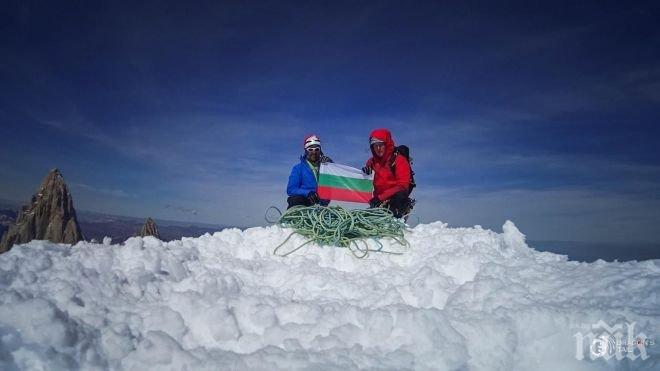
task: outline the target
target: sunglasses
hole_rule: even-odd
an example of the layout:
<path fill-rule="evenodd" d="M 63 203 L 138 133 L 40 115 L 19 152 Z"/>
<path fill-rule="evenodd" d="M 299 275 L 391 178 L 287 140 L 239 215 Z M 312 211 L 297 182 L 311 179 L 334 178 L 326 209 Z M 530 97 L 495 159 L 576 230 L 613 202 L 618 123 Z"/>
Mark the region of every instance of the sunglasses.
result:
<path fill-rule="evenodd" d="M 310 147 L 305 150 L 308 152 L 320 152 L 320 147 Z"/>

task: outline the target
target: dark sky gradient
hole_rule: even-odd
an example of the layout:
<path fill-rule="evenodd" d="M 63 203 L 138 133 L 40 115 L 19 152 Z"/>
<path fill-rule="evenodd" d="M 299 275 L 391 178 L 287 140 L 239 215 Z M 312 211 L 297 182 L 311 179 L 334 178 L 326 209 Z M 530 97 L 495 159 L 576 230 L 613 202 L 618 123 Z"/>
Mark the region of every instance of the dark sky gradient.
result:
<path fill-rule="evenodd" d="M 49 168 L 59 167 L 72 188 L 77 208 L 108 213 L 248 226 L 263 224 L 263 211 L 270 205 L 284 206 L 286 179 L 301 150 L 302 137 L 314 131 L 322 137 L 325 152 L 339 162 L 359 168 L 368 156 L 368 133 L 376 127 L 390 127 L 397 142 L 411 145 L 418 182 L 416 217 L 424 223 L 439 220 L 460 226 L 480 225 L 499 230 L 504 221 L 511 218 L 530 239 L 660 243 L 660 129 L 660 3 L 586 1 L 547 4 L 478 2 L 391 2 L 387 1 L 315 2 L 67 2 L 8 2 L 0 16 L 0 198 L 26 201 Z"/>

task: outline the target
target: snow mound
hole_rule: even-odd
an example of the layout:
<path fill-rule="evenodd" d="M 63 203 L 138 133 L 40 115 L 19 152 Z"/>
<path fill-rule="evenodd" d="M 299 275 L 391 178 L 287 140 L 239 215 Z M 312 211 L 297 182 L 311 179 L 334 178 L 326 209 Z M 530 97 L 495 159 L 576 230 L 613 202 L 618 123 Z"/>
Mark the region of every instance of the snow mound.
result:
<path fill-rule="evenodd" d="M 345 249 L 310 245 L 283 259 L 272 255 L 272 250 L 292 232 L 277 226 L 242 230 L 234 229 L 166 243 L 151 237 L 133 238 L 120 245 L 81 242 L 73 246 L 34 241 L 0 256 L 0 369 L 124 369 L 129 370 L 316 369 L 552 370 L 659 369 L 660 345 L 650 346 L 630 353 L 630 357 L 590 357 L 590 340 L 580 337 L 601 321 L 611 326 L 634 324 L 634 332 L 654 339 L 659 327 L 660 261 L 577 263 L 555 254 L 537 252 L 526 245 L 524 235 L 508 220 L 500 234 L 478 227 L 453 229 L 440 222 L 418 226 L 405 233 L 411 247 L 402 256 L 373 253 L 363 261 L 355 258 Z M 384 250 L 402 251 L 395 242 L 384 240 Z M 292 248 L 305 241 L 295 235 L 288 244 Z"/>

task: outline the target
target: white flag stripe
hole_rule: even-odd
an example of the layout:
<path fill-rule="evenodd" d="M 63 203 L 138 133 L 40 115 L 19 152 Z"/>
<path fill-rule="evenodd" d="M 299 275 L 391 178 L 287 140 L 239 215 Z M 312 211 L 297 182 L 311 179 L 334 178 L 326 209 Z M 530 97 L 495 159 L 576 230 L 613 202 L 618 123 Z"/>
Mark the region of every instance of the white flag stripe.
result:
<path fill-rule="evenodd" d="M 354 178 L 368 180 L 373 180 L 373 172 L 369 175 L 365 175 L 362 170 L 354 168 L 349 166 L 333 163 L 322 163 L 320 167 L 320 173 L 323 174 L 333 175 L 337 176 Z"/>

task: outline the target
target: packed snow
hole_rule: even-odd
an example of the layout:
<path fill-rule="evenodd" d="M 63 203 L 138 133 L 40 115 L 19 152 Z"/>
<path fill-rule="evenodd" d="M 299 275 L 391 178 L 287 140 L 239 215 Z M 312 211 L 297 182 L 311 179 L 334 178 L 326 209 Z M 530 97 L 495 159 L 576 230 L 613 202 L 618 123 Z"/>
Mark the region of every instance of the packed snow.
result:
<path fill-rule="evenodd" d="M 0 256 L 0 370 L 78 369 L 159 370 L 275 370 L 429 369 L 438 370 L 651 370 L 660 368 L 660 347 L 657 342 L 660 314 L 660 261 L 575 263 L 564 256 L 534 251 L 512 222 L 505 223 L 502 234 L 480 228 L 453 228 L 439 222 L 414 227 L 406 232 L 409 249 L 384 239 L 384 250 L 401 251 L 403 255 L 372 253 L 365 259 L 356 259 L 344 248 L 308 245 L 284 259 L 273 255 L 273 249 L 292 232 L 279 226 L 230 230 L 165 243 L 151 237 L 130 239 L 122 244 L 81 242 L 73 246 L 34 240 Z M 624 337 L 643 341 L 631 349 L 617 352 L 594 349 L 606 326 L 611 336 L 619 328 Z M 292 249 L 305 241 L 296 235 L 286 245 Z"/>

